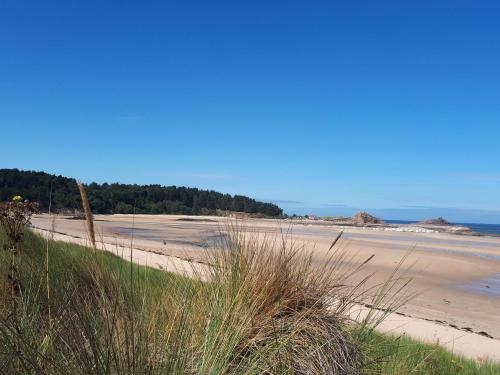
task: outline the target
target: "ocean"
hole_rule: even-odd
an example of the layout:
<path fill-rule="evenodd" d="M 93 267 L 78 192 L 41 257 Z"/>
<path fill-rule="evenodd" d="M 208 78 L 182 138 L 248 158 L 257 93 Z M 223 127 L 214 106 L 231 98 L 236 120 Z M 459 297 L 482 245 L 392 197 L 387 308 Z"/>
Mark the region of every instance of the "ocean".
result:
<path fill-rule="evenodd" d="M 500 224 L 492 224 L 470 223 L 453 223 L 453 224 L 466 226 L 475 232 L 487 235 L 496 235 L 500 236 Z M 392 224 L 415 224 L 419 222 L 417 221 L 392 220 L 391 220 L 383 220 L 386 222 Z"/>

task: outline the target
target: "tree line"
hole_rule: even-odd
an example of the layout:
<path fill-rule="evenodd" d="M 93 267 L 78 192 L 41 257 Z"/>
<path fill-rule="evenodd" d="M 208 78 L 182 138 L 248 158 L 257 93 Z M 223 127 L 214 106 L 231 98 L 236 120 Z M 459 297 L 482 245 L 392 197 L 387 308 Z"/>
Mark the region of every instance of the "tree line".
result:
<path fill-rule="evenodd" d="M 108 183 L 99 184 L 94 182 L 87 186 L 88 196 L 93 212 L 101 214 L 183 214 L 192 215 L 203 214 L 212 215 L 222 211 L 230 211 L 276 217 L 283 214 L 282 209 L 273 203 L 261 202 L 245 196 L 225 194 L 214 191 L 194 188 L 173 186 Z M 54 212 L 77 211 L 81 209 L 80 195 L 75 179 L 33 171 L 23 171 L 16 169 L 0 169 L 0 201 L 10 200 L 15 195 L 20 195 L 27 199 L 38 202 L 42 211 L 49 211 L 49 204 Z"/>

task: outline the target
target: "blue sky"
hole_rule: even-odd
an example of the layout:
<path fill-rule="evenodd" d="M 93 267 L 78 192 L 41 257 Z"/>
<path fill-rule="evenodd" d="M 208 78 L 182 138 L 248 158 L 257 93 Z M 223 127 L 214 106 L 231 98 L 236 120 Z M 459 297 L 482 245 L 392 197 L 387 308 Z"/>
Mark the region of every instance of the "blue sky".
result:
<path fill-rule="evenodd" d="M 349 214 L 358 209 L 368 209 L 386 218 L 416 219 L 439 214 L 456 221 L 500 222 L 500 5 L 499 1 L 346 2 L 274 1 L 50 2 L 6 0 L 0 4 L 0 125 L 2 133 L 0 167 L 40 170 L 79 178 L 85 181 L 151 183 L 196 186 L 278 202 L 288 213 Z"/>

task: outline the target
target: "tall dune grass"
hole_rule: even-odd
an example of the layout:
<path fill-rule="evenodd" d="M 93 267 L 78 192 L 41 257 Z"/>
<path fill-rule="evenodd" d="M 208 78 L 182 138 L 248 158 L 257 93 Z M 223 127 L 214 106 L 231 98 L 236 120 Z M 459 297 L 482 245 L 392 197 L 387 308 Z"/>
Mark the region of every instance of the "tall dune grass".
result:
<path fill-rule="evenodd" d="M 333 247 L 328 264 L 315 265 L 309 252 L 286 235 L 279 237 L 255 237 L 236 226 L 231 228 L 221 250 L 208 252 L 207 256 L 212 266 L 207 268 L 193 268 L 194 277 L 188 278 L 128 263 L 109 253 L 66 243 L 50 241 L 51 323 L 46 319 L 49 307 L 45 281 L 46 241 L 30 232 L 23 237 L 19 272 L 22 284 L 19 313 L 22 336 L 17 335 L 10 325 L 4 305 L 8 293 L 4 279 L 0 285 L 0 374 L 326 374 L 378 373 L 380 367 L 373 365 L 384 361 L 372 352 L 379 343 L 372 345 L 368 339 L 375 321 L 351 322 L 347 313 L 363 301 L 393 307 L 403 302 L 405 281 L 396 274 L 380 288 L 367 288 L 366 279 L 353 281 L 359 269 L 347 266 L 350 255 Z M 0 272 L 5 268 L 5 253 L 0 252 Z M 6 238 L 0 233 L 0 243 Z"/>

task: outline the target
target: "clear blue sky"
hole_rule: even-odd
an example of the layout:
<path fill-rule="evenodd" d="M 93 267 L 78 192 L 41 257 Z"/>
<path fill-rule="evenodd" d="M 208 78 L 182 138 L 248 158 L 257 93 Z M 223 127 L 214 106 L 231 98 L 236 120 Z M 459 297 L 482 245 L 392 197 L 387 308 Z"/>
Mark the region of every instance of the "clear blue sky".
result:
<path fill-rule="evenodd" d="M 387 218 L 415 219 L 438 214 L 457 221 L 500 222 L 500 1 L 324 1 L 200 1 L 122 2 L 86 1 L 4 1 L 0 3 L 0 122 L 1 130 L 0 167 L 41 170 L 91 181 L 188 185 L 275 201 L 290 213 L 345 214 L 361 207 Z"/>

